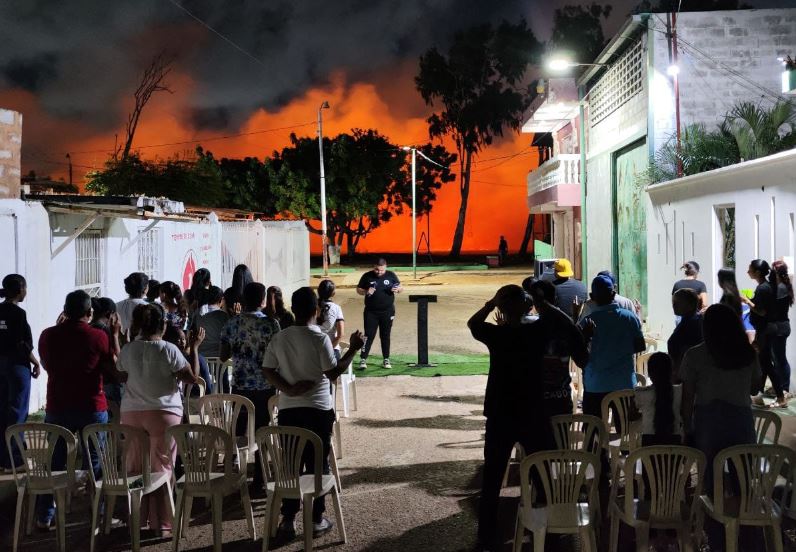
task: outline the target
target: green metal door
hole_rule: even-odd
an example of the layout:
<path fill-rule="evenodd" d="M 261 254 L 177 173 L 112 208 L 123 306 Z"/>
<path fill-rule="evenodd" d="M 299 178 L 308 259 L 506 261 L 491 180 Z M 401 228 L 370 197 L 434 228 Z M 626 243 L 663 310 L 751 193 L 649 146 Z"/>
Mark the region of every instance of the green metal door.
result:
<path fill-rule="evenodd" d="M 619 292 L 623 296 L 640 301 L 646 310 L 647 300 L 646 215 L 645 195 L 642 174 L 648 167 L 648 149 L 645 141 L 637 142 L 615 154 L 613 172 L 614 211 L 613 215 L 614 243 L 613 252 L 614 270 L 617 275 Z"/>

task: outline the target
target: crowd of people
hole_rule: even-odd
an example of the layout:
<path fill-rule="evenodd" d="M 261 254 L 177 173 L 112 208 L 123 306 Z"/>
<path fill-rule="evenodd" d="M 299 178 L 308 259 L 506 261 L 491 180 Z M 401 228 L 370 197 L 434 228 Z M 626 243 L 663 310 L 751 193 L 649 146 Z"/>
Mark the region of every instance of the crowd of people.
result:
<path fill-rule="evenodd" d="M 374 338 L 379 333 L 385 367 L 389 367 L 390 331 L 395 314 L 395 295 L 403 290 L 398 278 L 381 258 L 359 281 L 356 291 L 365 298 L 364 333 L 353 332 L 343 353 L 345 321 L 332 280 L 322 280 L 316 290 L 304 286 L 292 294 L 289 310 L 279 288 L 256 282 L 245 264 L 235 268 L 231 287 L 223 291 L 213 284 L 208 270 L 198 269 L 188 290 L 171 281 L 158 282 L 137 271 L 124 279 L 125 299 L 91 298 L 82 289 L 68 293 L 56 324 L 42 331 L 36 348 L 22 303 L 28 294 L 25 278 L 13 273 L 2 280 L 0 311 L 0 432 L 27 419 L 31 382 L 44 369 L 48 374 L 45 422 L 60 425 L 77 434 L 89 424 L 109 422 L 109 413 L 117 413 L 122 423 L 142 428 L 151 436 L 151 470 L 171 472 L 179 465 L 175 444 L 166 441 L 166 429 L 184 421 L 182 386 L 204 379 L 210 392 L 214 384 L 229 393 L 229 380 L 212 381 L 206 359 L 232 360 L 231 389 L 255 403 L 255 428 L 269 424 L 268 400 L 278 392 L 279 424 L 306 428 L 320 436 L 327 460 L 335 416 L 330 382 L 346 371 L 359 351 L 363 370 Z M 637 387 L 636 356 L 647 349 L 639 302 L 618 295 L 616 276 L 603 270 L 586 286 L 576 279 L 570 261 L 559 258 L 550 277 L 528 277 L 521 284 L 504 286 L 467 321 L 472 336 L 490 349 L 490 366 L 484 402 L 486 422 L 483 481 L 478 532 L 484 550 L 493 547 L 497 536 L 499 491 L 507 463 L 516 442 L 528 453 L 555 448 L 550 417 L 573 412 L 570 361 L 583 372 L 582 412 L 601 417 L 603 399 L 613 391 L 635 389 L 635 415 L 640 419 L 641 445 L 687 443 L 705 452 L 709 467 L 717 452 L 730 445 L 755 442 L 751 408 L 769 394 L 774 408 L 788 406 L 790 374 L 785 348 L 790 331 L 788 313 L 795 297 L 786 263 L 752 260 L 747 273 L 757 284 L 755 290 L 739 290 L 733 269 L 721 269 L 716 280 L 722 293 L 719 303 L 708 305 L 707 285 L 699 279 L 699 264 L 693 260 L 683 265 L 684 275 L 672 288 L 672 308 L 677 324 L 667 343 L 667 351 L 648 357 L 649 386 Z M 167 535 L 173 525 L 165 489 L 145 498 L 141 524 Z M 280 533 L 294 538 L 298 501 L 283 500 Z M 56 506 L 51 496 L 41 496 L 37 504 L 37 525 L 44 530 L 52 525 Z M 331 529 L 322 497 L 313 506 L 314 534 L 319 535 Z M 0 447 L 0 469 L 21 464 L 20 451 Z M 85 451 L 85 465 L 100 477 L 97 451 Z M 263 492 L 262 474 L 255 468 L 252 494 Z M 56 449 L 52 468 L 64 468 L 65 450 Z"/>
<path fill-rule="evenodd" d="M 762 391 L 766 378 L 772 383 L 765 393 L 774 398 L 771 408 L 788 407 L 790 369 L 785 352 L 790 329 L 788 313 L 795 299 L 787 265 L 781 260 L 770 265 L 759 258 L 749 263 L 748 276 L 758 283 L 754 290 L 738 290 L 733 269 L 722 269 L 717 276 L 722 295 L 719 303 L 708 305 L 707 285 L 699 279 L 699 264 L 693 260 L 683 265 L 684 277 L 672 286 L 672 305 L 677 324 L 667 343 L 667 352 L 651 353 L 646 364 L 651 385 L 637 386 L 636 357 L 648 348 L 642 329 L 641 304 L 617 293 L 617 280 L 610 271 L 600 272 L 591 282 L 588 298 L 585 284 L 575 279 L 570 261 L 558 259 L 551 273 L 525 279 L 521 285 L 506 285 L 467 321 L 473 337 L 487 346 L 491 357 L 484 404 L 486 420 L 483 474 L 478 534 L 482 550 L 497 549 L 498 505 L 503 476 L 516 442 L 520 444 L 526 454 L 555 448 L 550 417 L 575 411 L 571 392 L 570 359 L 582 372 L 582 413 L 602 418 L 602 400 L 613 391 L 634 390 L 633 418 L 639 421 L 641 446 L 687 444 L 704 452 L 709 468 L 718 451 L 730 446 L 756 443 L 751 405 L 765 406 Z M 608 470 L 603 457 L 602 479 L 607 480 Z M 704 480 L 708 490 L 713 482 L 709 472 Z M 494 311 L 494 322 L 487 321 Z"/>
<path fill-rule="evenodd" d="M 183 387 L 203 379 L 211 392 L 213 384 L 230 393 L 230 383 L 224 377 L 214 383 L 210 375 L 207 359 L 231 360 L 232 392 L 252 400 L 255 429 L 270 424 L 268 401 L 279 391 L 280 424 L 310 429 L 320 437 L 326 459 L 331 446 L 332 425 L 335 419 L 331 382 L 346 370 L 365 341 L 358 330 L 349 337 L 349 351 L 341 355 L 344 326 L 343 310 L 334 301 L 334 282 L 323 280 L 316 291 L 306 286 L 293 293 L 288 311 L 280 288 L 255 282 L 249 269 L 241 264 L 234 270 L 232 285 L 224 291 L 213 284 L 208 270 L 197 269 L 190 288 L 183 291 L 174 281 L 157 282 L 141 272 L 132 273 L 124 279 L 126 297 L 115 303 L 111 298 L 92 298 L 82 289 L 68 293 L 56 325 L 43 330 L 36 348 L 48 377 L 45 422 L 61 426 L 78 435 L 87 425 L 115 421 L 146 430 L 150 440 L 150 471 L 172 473 L 180 467 L 175 443 L 166 439 L 167 428 L 183 423 L 187 415 L 183 408 Z M 13 274 L 3 278 L 0 308 L 0 432 L 27 419 L 31 382 L 41 371 L 25 312 L 20 306 L 28 292 L 24 277 Z M 173 521 L 166 486 L 142 499 L 141 525 L 169 537 Z M 53 525 L 56 506 L 52 495 L 38 498 L 36 509 L 36 526 L 44 531 Z M 295 537 L 295 516 L 299 508 L 298 501 L 284 500 L 280 533 L 287 538 Z M 317 536 L 330 530 L 333 524 L 324 516 L 324 497 L 320 497 L 313 507 L 313 532 Z M 6 470 L 22 464 L 20 450 L 0 446 L 0 468 Z M 88 450 L 83 453 L 84 467 L 102 478 L 98 450 Z M 51 469 L 66 469 L 66 447 L 56 446 Z M 251 494 L 263 494 L 263 477 L 256 461 Z M 132 473 L 143 468 L 133 450 L 127 464 Z M 237 434 L 245 433 L 245 417 L 241 417 Z M 122 523 L 107 512 L 112 524 Z M 309 450 L 305 462 L 312 469 Z"/>

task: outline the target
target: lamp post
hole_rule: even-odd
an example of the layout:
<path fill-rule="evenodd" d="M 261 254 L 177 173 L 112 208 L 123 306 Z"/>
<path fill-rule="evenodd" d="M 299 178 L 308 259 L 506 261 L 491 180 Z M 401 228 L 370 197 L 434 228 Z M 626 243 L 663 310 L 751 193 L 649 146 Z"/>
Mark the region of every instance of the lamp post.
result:
<path fill-rule="evenodd" d="M 414 278 L 416 281 L 417 277 L 416 254 L 416 161 L 417 149 L 413 147 L 405 146 L 401 149 L 405 151 L 411 151 L 412 155 L 411 163 L 412 173 L 412 192 L 411 196 L 412 212 L 412 262 Z"/>
<path fill-rule="evenodd" d="M 320 183 L 321 205 L 322 241 L 322 254 L 323 270 L 324 276 L 328 276 L 328 270 L 329 260 L 328 255 L 327 232 L 326 205 L 326 199 L 325 176 L 323 152 L 322 110 L 331 108 L 329 102 L 324 100 L 318 109 L 318 138 L 320 166 Z"/>
<path fill-rule="evenodd" d="M 574 62 L 565 57 L 552 57 L 547 64 L 548 69 L 555 72 L 562 72 L 568 69 L 576 67 L 601 67 L 609 65 L 604 63 L 582 63 Z"/>

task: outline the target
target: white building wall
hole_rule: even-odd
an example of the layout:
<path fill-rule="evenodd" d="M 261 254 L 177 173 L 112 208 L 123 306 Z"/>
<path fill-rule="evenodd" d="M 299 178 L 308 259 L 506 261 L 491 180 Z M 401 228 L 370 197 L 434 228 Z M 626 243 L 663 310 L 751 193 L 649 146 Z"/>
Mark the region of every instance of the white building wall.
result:
<path fill-rule="evenodd" d="M 52 254 L 87 220 L 85 215 L 50 213 L 39 203 L 8 199 L 0 202 L 0 278 L 10 273 L 21 273 L 27 280 L 29 293 L 22 307 L 27 311 L 35 346 L 42 330 L 54 324 L 62 309 L 65 296 L 76 288 L 76 240 L 70 243 L 53 258 Z M 227 285 L 222 276 L 222 248 L 223 226 L 212 213 L 205 222 L 158 221 L 153 227 L 153 221 L 130 218 L 98 218 L 87 230 L 101 230 L 103 247 L 101 276 L 98 294 L 118 301 L 126 297 L 122 281 L 128 274 L 139 270 L 139 232 L 146 229 L 155 229 L 158 236 L 156 247 L 157 275 L 161 281 L 172 280 L 184 289 L 189 286 L 193 273 L 197 268 L 208 268 L 216 285 Z M 280 285 L 288 298 L 296 288 L 309 284 L 309 236 L 304 222 L 277 221 L 260 224 L 263 263 L 260 278 L 267 285 Z M 33 384 L 30 407 L 32 412 L 44 407 L 46 399 L 46 372 Z M 248 241 L 258 243 L 252 231 Z"/>
<path fill-rule="evenodd" d="M 721 265 L 721 243 L 716 216 L 716 207 L 731 205 L 736 208 L 736 277 L 740 288 L 754 288 L 757 284 L 746 275 L 748 263 L 758 257 L 770 262 L 785 257 L 792 274 L 796 250 L 794 223 L 796 216 L 796 150 L 648 187 L 651 206 L 647 216 L 648 232 L 648 330 L 666 340 L 673 330 L 674 322 L 671 306 L 671 289 L 674 282 L 681 277 L 680 267 L 684 261 L 694 259 L 701 265 L 701 279 L 706 283 L 710 300 L 715 303 L 721 297 L 715 277 Z M 796 351 L 791 338 L 788 345 L 788 356 L 793 364 Z"/>

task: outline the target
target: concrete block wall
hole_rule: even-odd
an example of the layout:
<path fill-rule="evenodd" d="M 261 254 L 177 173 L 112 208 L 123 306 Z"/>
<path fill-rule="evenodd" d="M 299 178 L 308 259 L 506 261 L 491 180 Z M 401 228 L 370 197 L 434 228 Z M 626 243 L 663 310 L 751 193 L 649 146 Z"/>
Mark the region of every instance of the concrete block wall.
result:
<path fill-rule="evenodd" d="M 0 198 L 18 198 L 20 194 L 21 141 L 22 137 L 22 114 L 14 111 L 0 108 Z"/>
<path fill-rule="evenodd" d="M 796 8 L 781 9 L 742 10 L 723 12 L 684 12 L 678 17 L 679 61 L 681 124 L 701 123 L 713 130 L 735 103 L 746 101 L 771 106 L 773 100 L 748 80 L 774 93 L 779 93 L 782 68 L 776 58 L 793 54 L 796 46 Z M 665 76 L 669 62 L 665 14 L 654 14 L 649 21 L 649 26 L 654 28 L 654 44 L 653 59 L 656 81 L 663 87 L 670 87 L 671 79 Z M 660 147 L 675 131 L 674 95 L 670 92 L 655 95 L 655 148 Z"/>

